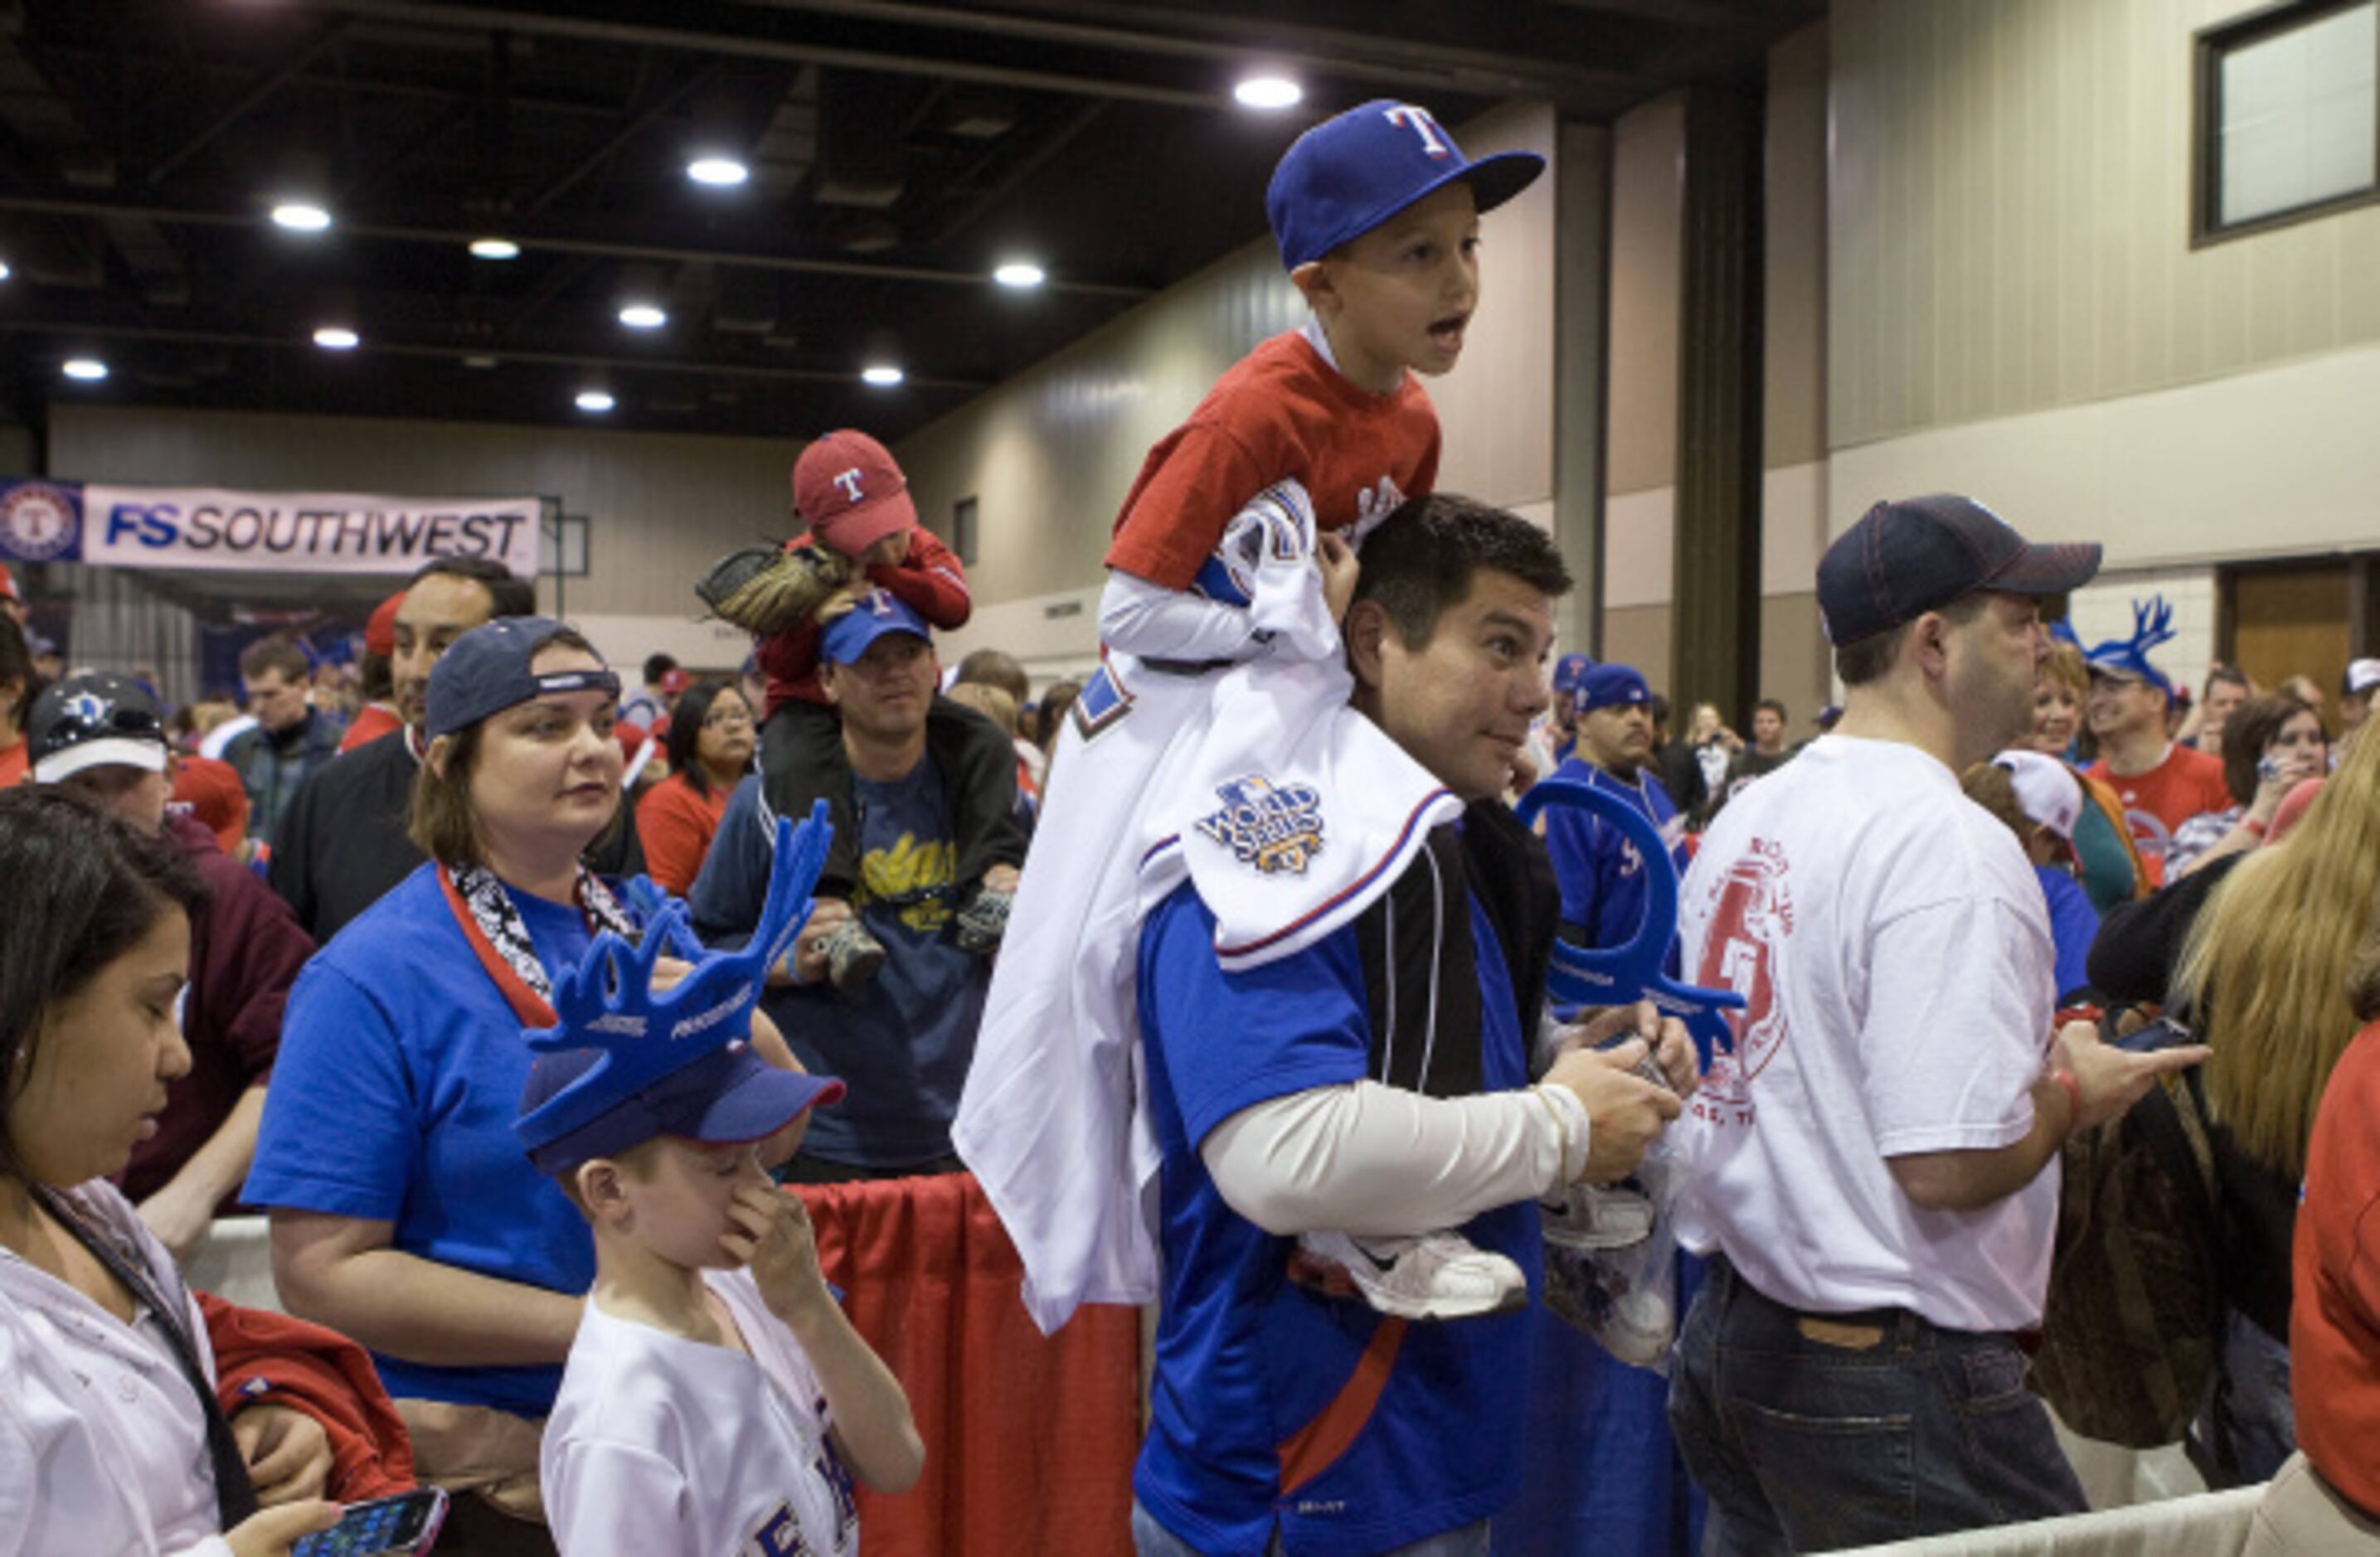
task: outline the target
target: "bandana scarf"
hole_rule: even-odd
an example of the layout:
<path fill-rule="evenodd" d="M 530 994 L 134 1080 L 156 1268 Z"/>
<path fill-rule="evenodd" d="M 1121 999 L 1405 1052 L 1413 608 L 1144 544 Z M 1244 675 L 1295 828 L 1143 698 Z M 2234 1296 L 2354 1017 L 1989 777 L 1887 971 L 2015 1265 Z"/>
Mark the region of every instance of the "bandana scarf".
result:
<path fill-rule="evenodd" d="M 557 1020 L 551 1008 L 552 986 L 519 911 L 496 874 L 480 865 L 452 872 L 442 865 L 439 873 L 449 900 L 481 961 L 527 1025 L 550 1026 Z M 577 870 L 576 901 L 594 932 L 611 931 L 634 945 L 640 933 L 599 876 L 582 863 Z M 509 982 L 498 969 L 510 972 Z"/>

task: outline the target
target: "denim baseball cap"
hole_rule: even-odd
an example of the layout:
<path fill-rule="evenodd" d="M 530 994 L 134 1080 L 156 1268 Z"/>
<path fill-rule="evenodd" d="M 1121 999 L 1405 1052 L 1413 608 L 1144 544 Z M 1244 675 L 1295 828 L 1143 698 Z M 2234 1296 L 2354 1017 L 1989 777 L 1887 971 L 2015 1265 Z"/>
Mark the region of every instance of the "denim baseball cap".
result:
<path fill-rule="evenodd" d="M 432 739 L 463 730 L 494 714 L 545 694 L 602 690 L 616 697 L 620 689 L 617 675 L 606 669 L 584 669 L 533 674 L 529 665 L 539 646 L 566 626 L 554 619 L 527 616 L 498 618 L 460 634 L 435 662 L 427 687 L 426 734 Z"/>
<path fill-rule="evenodd" d="M 1396 213 L 1453 181 L 1468 181 L 1482 214 L 1515 196 L 1542 173 L 1546 159 L 1531 151 L 1503 151 L 1471 161 L 1426 108 L 1388 99 L 1376 99 L 1309 128 L 1295 140 L 1277 166 L 1267 191 L 1267 212 L 1286 269 L 1294 270 L 1378 226 Z"/>
<path fill-rule="evenodd" d="M 847 665 L 856 662 L 878 638 L 892 633 L 909 633 L 931 644 L 932 638 L 928 623 L 911 606 L 880 586 L 861 595 L 854 608 L 826 627 L 820 640 L 820 657 L 833 664 Z"/>
<path fill-rule="evenodd" d="M 814 1105 L 833 1104 L 845 1094 L 844 1083 L 837 1078 L 783 1070 L 764 1061 L 746 1042 L 736 1042 L 712 1049 L 674 1072 L 595 1101 L 602 1109 L 585 1123 L 546 1141 L 524 1127 L 519 1132 L 534 1165 L 546 1173 L 561 1173 L 596 1157 L 613 1157 L 663 1135 L 716 1146 L 754 1142 L 774 1134 Z M 540 1056 L 534 1063 L 519 1105 L 524 1121 L 578 1082 L 601 1083 L 594 1074 L 603 1051 L 589 1046 Z"/>
<path fill-rule="evenodd" d="M 1595 667 L 1595 662 L 1590 656 L 1583 653 L 1572 653 L 1560 657 L 1556 662 L 1550 680 L 1550 690 L 1557 694 L 1576 694 L 1584 679 Z"/>
<path fill-rule="evenodd" d="M 1940 494 L 1877 503 L 1826 550 L 1816 572 L 1816 591 L 1827 637 L 1833 646 L 1848 645 L 1901 624 L 1977 589 L 2035 597 L 2063 593 L 2087 582 L 2100 567 L 2102 549 L 2097 543 L 2032 544 L 1981 504 L 1962 496 Z"/>
<path fill-rule="evenodd" d="M 1649 706 L 1652 701 L 1652 691 L 1639 671 L 1625 664 L 1608 663 L 1596 666 L 1584 679 L 1576 695 L 1576 707 L 1581 714 L 1600 708 L 1617 706 Z"/>

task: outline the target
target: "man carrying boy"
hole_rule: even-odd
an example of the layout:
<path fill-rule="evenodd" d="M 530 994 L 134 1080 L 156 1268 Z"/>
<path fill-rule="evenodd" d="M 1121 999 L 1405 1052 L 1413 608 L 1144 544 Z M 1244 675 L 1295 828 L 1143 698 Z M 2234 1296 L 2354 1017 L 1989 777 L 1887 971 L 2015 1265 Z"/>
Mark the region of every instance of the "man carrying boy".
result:
<path fill-rule="evenodd" d="M 559 1024 L 529 1039 L 543 1053 L 532 1070 L 516 1130 L 538 1168 L 552 1176 L 592 1225 L 598 1270 L 540 1448 L 545 1507 L 561 1553 L 682 1557 L 750 1551 L 846 1557 L 859 1550 L 851 1479 L 885 1491 L 905 1491 L 921 1472 L 924 1452 L 900 1384 L 851 1325 L 823 1277 L 802 1202 L 771 1184 L 754 1147 L 844 1091 L 839 1080 L 777 1070 L 745 1042 L 762 971 L 798 928 L 805 843 L 783 827 L 768 913 L 745 951 L 707 956 L 663 995 L 649 996 L 652 962 L 682 923 L 674 908 L 650 928 L 639 952 L 605 935 L 554 994 Z"/>
<path fill-rule="evenodd" d="M 995 970 L 976 1071 L 954 1136 L 1025 1256 L 1027 1306 L 1051 1329 L 1081 1300 L 1145 1301 L 1156 1281 L 1139 1197 L 1155 1171 L 1155 1149 L 1127 1097 L 1134 1016 L 1094 972 L 1129 957 L 1138 884 L 1112 866 L 1172 832 L 1197 849 L 1195 816 L 1153 815 L 1177 797 L 1165 778 L 1212 766 L 1196 731 L 1208 727 L 1225 742 L 1278 731 L 1280 750 L 1240 753 L 1279 780 L 1300 737 L 1327 751 L 1350 720 L 1337 626 L 1356 582 L 1351 542 L 1436 479 L 1440 436 L 1420 375 L 1452 368 L 1478 299 L 1477 219 L 1536 178 L 1544 159 L 1521 151 L 1468 160 L 1425 108 L 1379 99 L 1311 127 L 1286 151 L 1269 187 L 1266 209 L 1286 268 L 1314 313 L 1305 327 L 1270 338 L 1222 376 L 1185 423 L 1153 447 L 1123 505 L 1110 550 L 1099 626 L 1108 658 L 1075 706 L 1047 804 L 1069 819 L 1065 844 L 1038 850 L 1020 888 L 1022 933 Z M 1427 828 L 1416 824 L 1390 857 L 1376 863 L 1341 848 L 1305 856 L 1266 885 L 1304 884 L 1309 902 L 1271 899 L 1295 935 L 1249 935 L 1277 956 L 1352 919 L 1409 864 Z M 1489 1309 L 1520 1296 L 1519 1273 L 1508 1261 L 1459 1259 L 1399 1276 L 1414 1312 Z M 1082 1099 L 1089 1114 L 1030 1109 L 1004 1093 L 1014 1076 L 1056 1074 L 1057 1095 Z"/>
<path fill-rule="evenodd" d="M 972 600 L 959 558 L 918 524 L 904 474 L 884 446 L 865 433 L 844 428 L 817 439 L 800 454 L 792 476 L 795 512 L 809 529 L 787 544 L 788 553 L 820 556 L 828 575 L 846 575 L 852 590 L 882 589 L 937 629 L 956 630 L 969 620 Z M 858 836 L 840 724 L 820 675 L 820 636 L 841 599 L 762 637 L 756 654 L 768 683 L 759 749 L 764 798 L 775 816 L 803 815 L 815 799 L 826 799 L 836 834 L 819 886 L 825 899 L 848 899 L 859 883 Z M 1000 947 L 1014 893 L 986 877 L 995 867 L 1022 865 L 1026 838 L 1015 814 L 1014 752 L 1008 739 L 984 718 L 936 695 L 927 717 L 927 736 L 950 789 L 961 903 L 955 936 L 961 950 L 987 955 Z M 836 988 L 852 989 L 872 977 L 884 964 L 887 950 L 856 916 L 838 920 L 824 947 Z M 740 611 L 713 600 L 723 615 L 748 626 Z"/>

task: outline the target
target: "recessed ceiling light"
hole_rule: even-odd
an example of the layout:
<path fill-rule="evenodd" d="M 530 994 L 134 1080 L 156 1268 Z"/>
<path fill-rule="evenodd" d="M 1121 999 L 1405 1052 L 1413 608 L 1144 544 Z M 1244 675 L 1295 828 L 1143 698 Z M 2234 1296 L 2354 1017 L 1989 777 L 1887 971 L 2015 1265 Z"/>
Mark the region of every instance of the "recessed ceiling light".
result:
<path fill-rule="evenodd" d="M 602 413 L 612 411 L 616 404 L 614 396 L 609 392 L 601 390 L 589 389 L 581 392 L 577 395 L 575 404 L 580 410 L 592 413 Z"/>
<path fill-rule="evenodd" d="M 864 368 L 861 374 L 863 381 L 872 386 L 882 387 L 897 386 L 904 381 L 905 376 L 903 369 L 896 366 L 886 364 L 875 364 Z"/>
<path fill-rule="evenodd" d="M 315 344 L 325 349 L 336 351 L 352 350 L 359 344 L 359 335 L 354 330 L 343 327 L 327 326 L 316 329 L 311 336 Z"/>
<path fill-rule="evenodd" d="M 1239 104 L 1253 109 L 1271 111 L 1293 107 L 1303 100 L 1303 90 L 1295 81 L 1280 75 L 1259 74 L 1245 78 L 1234 86 L 1233 94 Z"/>
<path fill-rule="evenodd" d="M 994 282 L 1005 287 L 1024 289 L 1040 286 L 1046 281 L 1046 273 L 1040 266 L 1026 261 L 1012 261 L 999 266 L 993 273 Z"/>
<path fill-rule="evenodd" d="M 715 187 L 733 187 L 744 184 L 749 178 L 749 168 L 741 160 L 721 155 L 707 155 L 689 162 L 686 170 L 687 177 L 698 183 Z"/>
<path fill-rule="evenodd" d="M 668 322 L 668 315 L 662 308 L 649 303 L 630 303 L 620 308 L 616 316 L 620 323 L 632 329 L 644 330 L 659 329 Z"/>
<path fill-rule="evenodd" d="M 94 358 L 78 357 L 66 360 L 62 371 L 70 379 L 84 381 L 97 381 L 105 380 L 109 375 L 108 366 L 103 361 Z"/>
<path fill-rule="evenodd" d="M 5 282 L 12 276 L 13 271 L 7 262 L 4 260 L 0 260 L 0 282 Z"/>
<path fill-rule="evenodd" d="M 480 355 L 465 356 L 461 360 L 463 367 L 474 369 L 492 369 L 498 366 L 498 358 L 492 356 Z"/>
<path fill-rule="evenodd" d="M 513 240 L 498 237 L 484 237 L 472 241 L 468 247 L 468 253 L 475 258 L 487 260 L 508 260 L 517 258 L 521 251 L 520 246 Z"/>
<path fill-rule="evenodd" d="M 273 223 L 285 230 L 302 233 L 318 233 L 331 227 L 333 221 L 331 213 L 321 206 L 305 201 L 292 201 L 275 204 L 270 215 Z"/>

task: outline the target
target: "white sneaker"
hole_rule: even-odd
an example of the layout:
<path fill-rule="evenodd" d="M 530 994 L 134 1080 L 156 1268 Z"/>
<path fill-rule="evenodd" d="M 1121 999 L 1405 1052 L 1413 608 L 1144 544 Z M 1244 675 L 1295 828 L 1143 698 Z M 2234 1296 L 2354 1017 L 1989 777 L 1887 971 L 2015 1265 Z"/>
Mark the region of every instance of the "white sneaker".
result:
<path fill-rule="evenodd" d="M 1375 1310 L 1412 1320 L 1440 1321 L 1488 1316 L 1525 1307 L 1529 1299 L 1525 1279 L 1516 1263 L 1505 1256 L 1479 1249 L 1456 1233 L 1441 1231 L 1413 1237 L 1356 1237 L 1339 1232 L 1311 1232 L 1301 1237 L 1300 1245 L 1308 1254 L 1343 1268 L 1353 1283 Z"/>
<path fill-rule="evenodd" d="M 1642 1241 L 1651 1234 L 1654 1218 L 1652 1203 L 1644 1193 L 1624 1188 L 1571 1185 L 1560 1201 L 1540 1201 L 1544 1235 L 1548 1243 L 1577 1249 L 1604 1249 L 1624 1248 Z"/>

